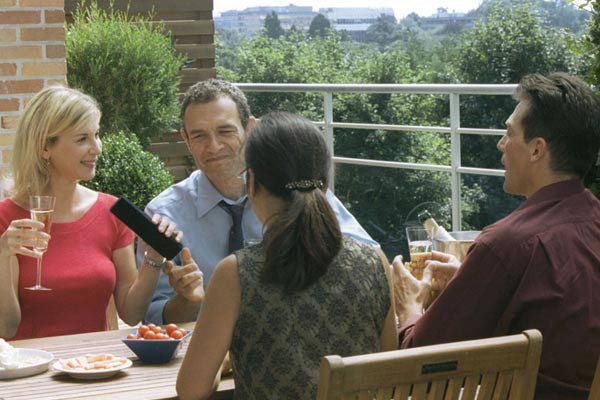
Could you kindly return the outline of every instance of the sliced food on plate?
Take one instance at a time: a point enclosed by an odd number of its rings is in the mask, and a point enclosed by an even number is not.
[[[65,359],[60,359],[53,364],[53,369],[59,371],[64,372],[75,378],[86,379],[99,379],[114,375],[121,370],[132,365],[132,361],[124,357],[120,357],[109,354],[87,354],[81,356]]]

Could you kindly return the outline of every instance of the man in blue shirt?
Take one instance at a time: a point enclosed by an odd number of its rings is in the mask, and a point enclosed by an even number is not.
[[[245,185],[242,174],[245,168],[241,150],[245,139],[255,122],[243,92],[230,83],[220,80],[212,79],[199,82],[188,89],[182,104],[180,133],[194,159],[198,169],[187,178],[162,192],[147,205],[146,212],[150,215],[158,213],[171,219],[184,234],[182,242],[185,248],[173,263],[169,262],[162,273],[145,320],[158,324],[190,321],[195,319],[204,295],[204,288],[218,262],[229,254],[229,238],[233,220],[227,205],[243,205],[241,228],[244,242],[261,241],[263,229],[246,198]],[[372,245],[379,246],[329,190],[327,197],[340,223],[342,233]],[[143,242],[137,249],[138,261],[143,260],[145,250]]]

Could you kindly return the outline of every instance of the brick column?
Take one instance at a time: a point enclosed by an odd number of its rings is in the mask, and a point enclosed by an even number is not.
[[[35,93],[47,86],[58,83],[66,85],[65,35],[64,22],[65,24],[64,0],[0,0],[0,173],[6,172],[9,164],[17,121],[27,102]]]

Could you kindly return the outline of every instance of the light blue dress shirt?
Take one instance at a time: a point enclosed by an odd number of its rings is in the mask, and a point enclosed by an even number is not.
[[[161,193],[148,204],[145,210],[148,215],[158,214],[167,217],[176,223],[176,229],[183,232],[182,244],[190,249],[193,258],[203,273],[205,289],[218,262],[228,255],[228,239],[232,221],[231,217],[218,203],[223,200],[231,204],[235,202],[224,197],[200,170],[196,170],[186,179],[170,187]],[[372,245],[379,246],[359,224],[332,192],[327,190],[327,198],[337,217],[343,234]],[[163,325],[162,313],[167,300],[175,294],[174,290],[169,284],[167,276],[161,272],[158,284],[146,315],[146,321]],[[253,211],[249,201],[246,201],[242,219],[242,229],[244,240],[261,240],[263,228]],[[138,266],[143,262],[145,247],[140,244],[137,250]],[[181,263],[179,256],[174,260],[177,265]]]

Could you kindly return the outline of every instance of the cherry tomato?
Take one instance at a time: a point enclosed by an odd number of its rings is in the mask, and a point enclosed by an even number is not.
[[[171,324],[166,325],[166,330],[169,335],[171,335],[172,332],[179,329],[179,327],[175,324],[171,323]]]
[[[139,338],[137,334],[134,334],[132,333],[128,335],[127,338],[128,339],[137,339]]]
[[[165,333],[157,333],[157,339],[169,339],[169,335]]]
[[[174,339],[179,339],[183,338],[184,335],[181,330],[177,329],[178,330],[175,330],[170,333],[170,337]]]
[[[138,336],[143,337],[144,335],[148,330],[149,329],[147,325],[146,325],[143,324],[138,327]]]
[[[144,339],[153,340],[153,339],[157,339],[156,333],[153,331],[152,330],[148,330],[144,335]]]
[[[150,331],[151,329],[154,333],[159,334],[157,333],[162,333],[163,331],[161,327],[155,325],[155,326],[150,327],[149,325]]]

